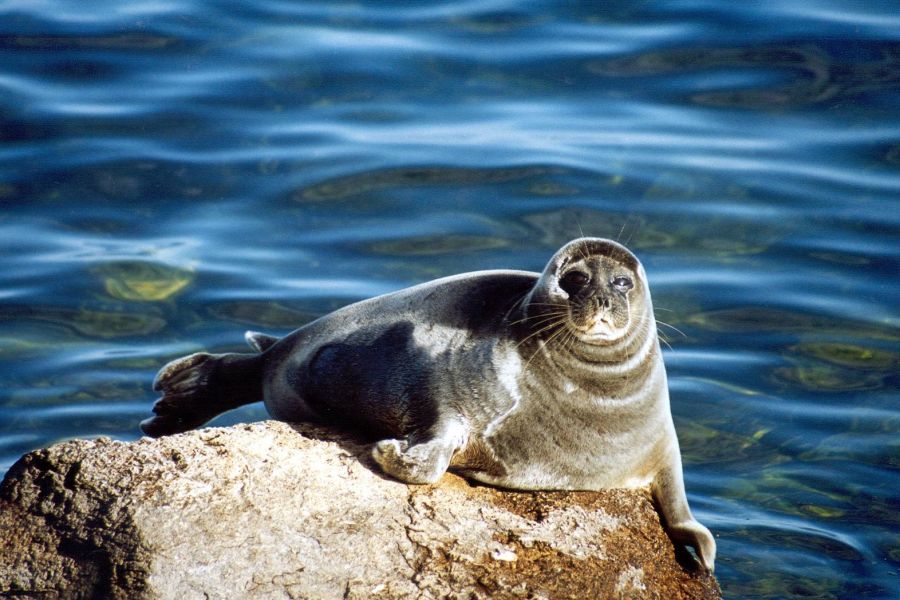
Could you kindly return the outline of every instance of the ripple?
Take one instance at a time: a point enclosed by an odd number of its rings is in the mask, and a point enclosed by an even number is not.
[[[75,3],[10,0],[0,8],[0,112],[0,380],[0,468],[25,451],[63,439],[101,434],[132,440],[152,398],[149,381],[165,360],[196,351],[244,351],[244,327],[285,332],[348,303],[444,275],[489,268],[540,270],[557,246],[583,233],[616,238],[634,249],[647,269],[667,346],[664,351],[692,507],[716,531],[721,555],[718,572],[727,597],[887,597],[895,586],[893,538],[900,352],[897,140],[900,135],[898,18],[892,4],[845,0],[789,0],[770,6],[689,0],[661,3],[522,3],[464,0],[440,3],[240,1],[220,6],[182,0]],[[258,404],[220,418],[219,424],[264,417]]]

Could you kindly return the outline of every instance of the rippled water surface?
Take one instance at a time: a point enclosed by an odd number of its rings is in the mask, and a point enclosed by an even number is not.
[[[164,361],[194,350],[241,350],[244,328],[281,334],[346,303],[455,272],[491,268],[540,269],[558,245],[582,233],[627,241],[646,265],[667,342],[666,356],[691,505],[719,539],[719,580],[731,598],[888,598],[900,587],[900,318],[900,13],[895,2],[803,0],[779,2],[354,2],[66,2],[10,0],[0,5],[0,460],[3,471],[23,452],[71,437],[138,438],[137,422],[149,415],[152,376]],[[222,417],[217,424],[266,418],[258,403]]]

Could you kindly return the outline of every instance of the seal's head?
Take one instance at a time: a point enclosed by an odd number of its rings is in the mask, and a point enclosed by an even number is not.
[[[580,238],[566,244],[553,256],[544,270],[529,302],[530,311],[547,317],[562,326],[579,340],[588,344],[601,346],[613,344],[625,337],[638,322],[642,322],[650,306],[645,274],[639,261],[627,248],[613,241],[599,238]]]

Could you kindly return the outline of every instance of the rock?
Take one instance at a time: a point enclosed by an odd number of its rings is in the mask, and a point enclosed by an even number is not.
[[[70,441],[24,455],[10,470],[0,487],[0,597],[66,598],[466,598],[721,598],[715,578],[697,569],[690,554],[675,550],[661,527],[647,490],[613,490],[605,492],[509,492],[470,484],[449,473],[435,486],[409,486],[383,477],[369,460],[367,446],[319,428],[268,421],[249,425],[206,429],[164,438],[127,443],[107,439]]]

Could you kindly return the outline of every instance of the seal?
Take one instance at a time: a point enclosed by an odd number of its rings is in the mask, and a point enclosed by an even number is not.
[[[375,441],[372,456],[386,473],[409,484],[433,483],[449,468],[480,482],[519,490],[592,490],[649,486],[668,533],[675,542],[693,547],[704,567],[713,572],[716,546],[710,531],[691,516],[684,487],[680,452],[669,404],[668,387],[646,274],[638,259],[622,245],[604,238],[579,238],[557,250],[542,273],[507,270],[483,271],[448,277],[349,305],[310,323],[280,339],[252,331],[245,336],[254,354],[193,354],[164,365],[153,384],[163,395],[152,408],[155,416],[141,423],[142,431],[153,437],[189,430],[234,407],[261,400],[276,420],[317,422],[364,433]]]

